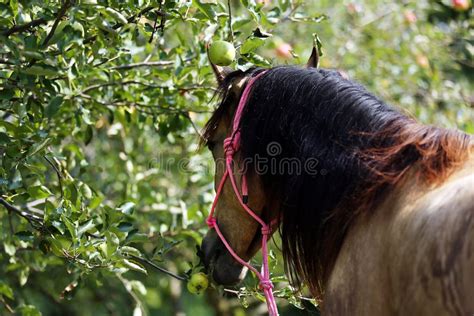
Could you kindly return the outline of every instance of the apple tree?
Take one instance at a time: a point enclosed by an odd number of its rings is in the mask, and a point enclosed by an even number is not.
[[[192,308],[195,300],[205,315],[212,309],[230,309],[235,307],[201,303],[205,300],[182,293],[183,281],[200,271],[196,248],[206,230],[203,224],[212,196],[212,160],[207,153],[198,150],[199,130],[212,108],[215,81],[208,63],[205,46],[207,42],[220,39],[232,42],[240,53],[234,67],[269,66],[272,61],[257,54],[256,49],[271,40],[273,27],[280,23],[317,23],[319,19],[300,10],[302,1],[281,0],[274,4],[258,1],[236,1],[82,0],[45,1],[41,0],[11,0],[0,3],[0,214],[0,308],[3,313],[28,315],[79,314],[125,314],[144,315],[152,312],[175,313]],[[258,295],[257,287],[249,281],[248,296]],[[215,291],[207,299],[218,301],[221,294]]]
[[[206,44],[215,41],[228,41],[236,48],[237,56],[231,67],[245,69],[253,65],[267,67],[278,64],[301,64],[310,51],[314,33],[318,33],[324,45],[321,66],[340,69],[389,102],[402,107],[424,122],[460,128],[474,134],[474,117],[472,89],[472,1],[436,0],[385,2],[374,0],[346,1],[258,0],[225,1],[209,0],[5,0],[0,5],[0,315],[175,315],[181,313],[194,315],[258,313],[263,298],[251,273],[238,288],[218,288],[212,285],[202,295],[192,295],[207,286],[196,251],[207,228],[204,223],[213,195],[213,163],[209,153],[198,148],[199,132],[214,107],[215,80],[207,59]],[[293,306],[315,310],[314,301],[294,292],[285,280],[279,250],[273,249],[271,259],[277,301],[282,313],[295,311]]]

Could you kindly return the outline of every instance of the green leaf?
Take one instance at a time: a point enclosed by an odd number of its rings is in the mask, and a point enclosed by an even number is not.
[[[106,235],[106,254],[107,258],[108,258],[114,254],[117,250],[120,242],[119,238],[114,233],[110,232],[106,232],[105,237]]]
[[[8,285],[2,281],[0,281],[0,294],[10,299],[14,299],[14,294],[12,288]]]
[[[23,55],[30,59],[35,59],[40,60],[44,58],[42,54],[38,52],[34,51],[29,51],[25,50],[24,52],[23,50]]]
[[[201,3],[201,1],[197,0],[193,0],[193,5],[197,7],[209,20],[214,21],[215,21],[215,11],[212,7],[211,4],[205,3]]]
[[[123,254],[127,255],[131,255],[139,257],[143,256],[142,255],[142,253],[137,249],[133,247],[127,246],[123,246],[121,247],[120,248],[120,252]]]
[[[10,142],[10,138],[7,133],[0,132],[0,144],[6,144]]]
[[[77,229],[77,234],[78,238],[81,238],[82,235],[89,230],[94,228],[95,226],[92,219],[90,219],[85,223],[79,226],[78,231]]]
[[[51,249],[51,242],[45,239],[42,239],[39,244],[39,247],[43,254],[45,254],[45,255],[49,253]]]
[[[27,157],[28,157],[32,156],[41,151],[50,144],[51,140],[50,138],[45,138],[45,139],[38,143],[37,143],[30,147],[26,156]]]
[[[15,90],[11,89],[7,89],[3,88],[4,89],[0,90],[0,100],[10,100],[15,94]]]
[[[36,199],[40,199],[48,197],[52,195],[51,191],[46,187],[42,185],[38,186],[28,187],[27,191],[31,198]]]
[[[69,218],[64,215],[66,214],[62,214],[61,217],[62,221],[65,225],[69,232],[72,238],[75,239],[78,233],[76,228],[77,222],[72,222]]]
[[[117,210],[125,214],[130,215],[133,213],[135,205],[135,203],[131,202],[126,202],[117,208]]]
[[[49,240],[51,244],[51,248],[50,248],[55,255],[59,256],[63,256],[63,250],[69,250],[72,244],[72,241],[68,238],[64,236],[60,235],[56,235],[53,239],[52,237],[47,240]]]
[[[21,316],[42,316],[42,314],[35,306],[31,305],[23,305],[21,306],[16,308],[16,312],[21,314]]]
[[[32,241],[34,240],[34,236],[32,232],[28,231],[21,231],[16,233],[15,232],[15,236],[17,236],[20,240],[25,241]]]
[[[128,22],[126,18],[119,12],[113,9],[114,8],[107,7],[105,10],[106,14],[113,18],[119,22],[123,24],[127,24]]]
[[[123,232],[128,232],[132,230],[134,226],[133,225],[132,223],[126,222],[121,222],[120,224],[119,222],[118,229]]]
[[[149,241],[149,239],[148,235],[141,233],[133,233],[132,235],[131,231],[127,236],[126,241],[127,244],[134,243],[143,243]]]
[[[30,271],[30,269],[28,266],[20,271],[19,278],[19,282],[22,287],[27,283]]]
[[[320,58],[321,57],[323,56],[323,45],[321,40],[320,39],[318,34],[316,33],[314,33],[312,34],[313,38],[313,45],[318,48],[317,49]]]
[[[140,264],[131,260],[127,259],[123,259],[122,264],[123,262],[124,266],[132,270],[137,271],[142,273],[147,274],[147,270]]]
[[[54,96],[50,101],[47,107],[46,108],[45,113],[48,118],[52,118],[58,111],[63,101],[63,97],[61,96]]]
[[[243,44],[240,49],[241,54],[247,54],[254,51],[259,47],[265,43],[265,39],[257,37],[253,37],[251,38],[246,40]]]
[[[58,69],[48,65],[33,65],[33,66],[26,68],[22,69],[21,72],[32,75],[39,76],[45,76],[50,77],[57,76],[61,73]]]
[[[85,132],[84,139],[84,144],[87,145],[90,143],[93,137],[93,129],[91,125],[88,125]]]

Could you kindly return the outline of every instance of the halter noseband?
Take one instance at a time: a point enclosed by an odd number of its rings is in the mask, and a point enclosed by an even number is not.
[[[260,287],[264,292],[270,316],[278,315],[278,311],[272,289],[273,285],[270,278],[268,259],[268,250],[267,243],[272,230],[273,221],[269,224],[265,223],[256,213],[247,206],[248,196],[248,191],[246,175],[242,175],[241,187],[242,195],[240,193],[235,180],[233,169],[233,156],[240,148],[240,120],[252,87],[256,80],[262,76],[266,71],[262,71],[254,77],[250,79],[245,88],[240,99],[234,118],[232,132],[224,141],[224,148],[226,169],[221,179],[208,217],[206,223],[210,229],[214,228],[217,234],[229,252],[235,260],[255,273],[260,281]],[[262,236],[262,268],[261,272],[239,257],[226,240],[219,228],[214,217],[213,217],[217,203],[222,191],[227,178],[229,178],[234,192],[238,201],[248,214],[262,226],[261,230]]]

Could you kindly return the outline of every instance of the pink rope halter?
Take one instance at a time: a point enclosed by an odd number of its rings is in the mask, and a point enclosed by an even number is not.
[[[270,316],[278,315],[278,311],[272,289],[273,285],[270,279],[270,275],[268,261],[268,250],[267,243],[272,231],[271,227],[273,223],[267,224],[247,206],[248,194],[247,182],[245,174],[242,175],[242,196],[237,186],[233,171],[233,155],[239,150],[240,144],[240,123],[241,117],[252,87],[256,80],[262,76],[266,71],[264,71],[250,79],[243,92],[238,105],[234,118],[232,132],[224,141],[224,148],[226,163],[226,169],[221,179],[208,217],[206,221],[210,229],[214,228],[217,234],[229,252],[234,258],[238,262],[252,271],[253,271],[260,281],[260,287],[264,292]],[[219,228],[213,215],[219,198],[221,194],[227,178],[229,178],[234,192],[240,204],[250,216],[256,220],[261,225],[262,241],[262,255],[263,259],[261,272],[239,257],[226,240]]]

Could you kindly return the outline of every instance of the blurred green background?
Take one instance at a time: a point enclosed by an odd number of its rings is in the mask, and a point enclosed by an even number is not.
[[[474,46],[472,10],[470,1],[231,1],[233,34],[229,27],[227,1],[95,1],[9,1],[0,2],[0,192],[4,207],[0,207],[0,315],[258,315],[267,313],[254,277],[250,274],[241,286],[231,289],[212,287],[200,296],[189,294],[185,283],[162,273],[137,257],[185,277],[200,270],[196,249],[208,228],[204,223],[213,195],[213,160],[207,150],[198,148],[199,132],[215,106],[215,82],[206,57],[205,42],[218,39],[233,40],[239,54],[233,68],[306,63],[316,33],[322,43],[321,67],[338,69],[365,86],[376,95],[425,123],[461,129],[474,134],[473,56]],[[306,293],[294,293],[286,281],[278,248],[273,246],[272,269],[281,315],[319,314]],[[28,213],[20,216],[11,206]]]

